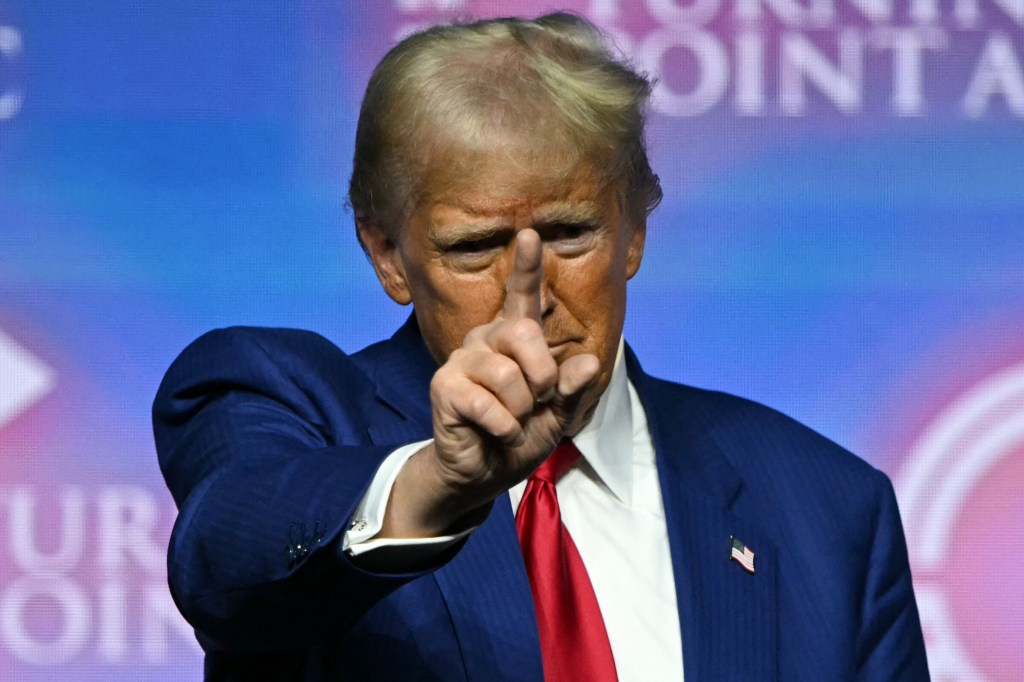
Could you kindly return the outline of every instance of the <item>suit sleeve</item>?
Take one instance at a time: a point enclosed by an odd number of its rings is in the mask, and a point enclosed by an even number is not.
[[[359,406],[373,399],[364,376],[346,355],[316,334],[290,331],[229,329],[211,332],[188,347],[170,368],[154,402],[154,432],[162,472],[180,510],[168,551],[168,577],[176,604],[210,649],[232,652],[300,650],[345,631],[374,603],[419,574],[381,575],[359,569],[341,550],[341,535],[379,464],[395,446],[368,446]]]
[[[861,624],[858,639],[858,680],[865,682],[887,682],[891,681],[926,682],[929,677],[920,621],[914,596],[905,540],[894,491],[887,477],[880,476],[885,483],[877,507],[875,536],[871,550],[865,585]]]

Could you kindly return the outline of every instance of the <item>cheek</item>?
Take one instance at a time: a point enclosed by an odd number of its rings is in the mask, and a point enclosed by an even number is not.
[[[452,319],[460,317],[469,317],[486,308],[494,298],[493,290],[497,289],[500,295],[500,287],[496,287],[488,276],[470,275],[453,272],[445,263],[441,257],[435,255],[424,261],[412,261],[416,264],[411,268],[410,277],[414,295],[421,305],[428,305],[438,314]]]
[[[611,268],[598,266],[597,262],[591,262],[588,266],[566,272],[559,281],[560,297],[568,315],[575,320],[576,327],[584,329],[588,339],[587,346],[603,360],[607,361],[618,341],[625,309],[625,280],[623,276],[615,277]]]
[[[504,281],[499,281],[498,276],[487,273],[467,274],[454,273],[444,268],[439,268],[435,275],[435,296],[447,312],[448,317],[470,323],[473,327],[490,322],[500,312],[504,297]]]
[[[562,272],[559,281],[559,288],[570,298],[576,301],[579,307],[597,312],[606,309],[607,305],[620,298],[626,281],[624,263],[620,262],[615,252],[601,251],[570,262]]]
[[[431,329],[432,334],[438,341],[445,356],[456,348],[461,347],[466,334],[475,327],[491,322],[500,311],[503,303],[503,285],[499,285],[489,278],[458,276],[446,271],[434,271],[425,278],[421,307],[416,310],[422,319],[421,323]]]

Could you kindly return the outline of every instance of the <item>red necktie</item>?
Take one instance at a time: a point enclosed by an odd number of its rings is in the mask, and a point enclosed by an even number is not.
[[[612,653],[600,610],[584,564],[561,519],[554,482],[575,463],[581,452],[566,438],[548,459],[530,476],[516,515],[516,525],[532,590],[540,638],[542,658],[546,682],[585,680],[592,682],[615,681],[617,677]]]

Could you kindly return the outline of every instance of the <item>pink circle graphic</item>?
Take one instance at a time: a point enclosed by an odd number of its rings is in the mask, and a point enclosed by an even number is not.
[[[1024,363],[993,373],[954,399],[925,429],[911,449],[896,485],[907,536],[933,679],[953,682],[1017,680],[1024,656],[1018,641],[1024,628],[1024,574],[1019,561],[1024,549],[1024,498],[1020,497],[1019,481],[1024,480]]]

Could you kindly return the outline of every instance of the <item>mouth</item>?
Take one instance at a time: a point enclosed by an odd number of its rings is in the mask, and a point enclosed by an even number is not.
[[[549,350],[552,354],[557,356],[566,352],[574,345],[580,342],[576,339],[565,339],[567,340],[549,341],[547,342]]]

